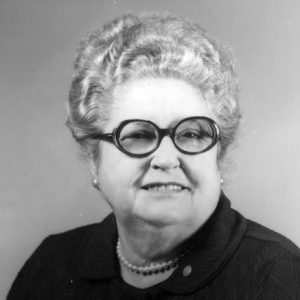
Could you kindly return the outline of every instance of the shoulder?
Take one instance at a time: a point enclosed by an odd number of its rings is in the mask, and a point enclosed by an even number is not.
[[[59,233],[50,235],[44,239],[38,247],[34,252],[30,258],[31,260],[35,258],[43,259],[49,261],[54,255],[56,260],[60,257],[73,255],[77,255],[85,246],[90,237],[96,235],[100,238],[109,235],[114,229],[115,220],[113,214],[109,214],[102,222],[98,223],[91,224],[79,227]]]
[[[239,214],[246,224],[246,228],[238,246],[232,256],[224,271],[223,280],[227,282],[227,287],[232,285],[232,291],[238,286],[243,286],[240,299],[243,299],[243,294],[246,299],[283,300],[300,299],[300,250],[292,241],[280,234],[255,222],[246,219]],[[250,295],[247,299],[246,294]]]
[[[255,244],[269,248],[278,253],[286,254],[286,255],[290,254],[291,255],[300,256],[300,249],[290,240],[284,236],[277,232],[270,229],[251,220],[247,220],[247,229],[245,233],[245,239]]]
[[[91,224],[79,227],[63,232],[56,234],[51,235],[46,238],[43,242],[38,249],[45,247],[49,247],[57,249],[58,245],[62,249],[75,249],[72,247],[76,246],[84,245],[86,240],[92,235],[96,233],[99,235],[106,235],[110,233],[110,232],[114,230],[115,219],[113,214],[109,214],[102,222],[98,223]]]
[[[256,277],[262,279],[259,281],[263,284],[262,295],[262,299],[282,300],[285,299],[300,299],[300,250],[292,241],[280,234],[274,231],[247,219],[247,228],[241,248],[248,253],[247,257],[250,258],[252,269],[255,271]]]
[[[7,299],[26,299],[34,293],[49,291],[67,278],[72,277],[78,273],[78,264],[81,260],[82,255],[86,246],[87,241],[93,242],[91,238],[97,236],[101,241],[107,236],[115,231],[115,217],[111,214],[100,223],[83,226],[57,234],[51,235],[44,239],[40,245],[33,253],[26,262],[18,274],[11,288]]]

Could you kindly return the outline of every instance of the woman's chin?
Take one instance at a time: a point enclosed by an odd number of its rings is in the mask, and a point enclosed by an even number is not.
[[[133,213],[135,217],[139,219],[143,222],[150,225],[159,226],[176,225],[183,224],[190,220],[192,216],[193,209],[192,208],[192,203],[191,199],[175,199],[171,197],[163,200],[149,200],[149,199],[139,202],[135,209]]]

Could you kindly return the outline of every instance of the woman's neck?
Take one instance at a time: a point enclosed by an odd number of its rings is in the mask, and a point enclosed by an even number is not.
[[[179,257],[183,250],[179,246],[184,241],[178,237],[178,231],[175,236],[174,232],[177,228],[158,228],[145,225],[132,228],[126,228],[118,224],[118,229],[120,242],[120,246],[124,259],[133,265],[140,267],[147,266],[151,264],[161,264]],[[176,267],[156,274],[146,275],[138,274],[129,269],[122,261],[120,261],[121,275],[124,281],[133,286],[139,288],[146,288],[157,284],[167,279],[174,271]]]
[[[178,233],[175,228],[170,227],[159,228],[146,225],[140,225],[136,227],[126,228],[118,224],[118,232],[123,254],[128,261],[133,264],[143,266],[152,263],[161,263],[172,259],[182,252],[179,247],[184,241]]]

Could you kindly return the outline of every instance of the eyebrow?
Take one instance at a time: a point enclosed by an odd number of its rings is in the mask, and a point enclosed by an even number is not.
[[[140,119],[138,120],[144,121],[151,122],[155,124],[157,126],[162,129],[167,129],[175,127],[179,122],[189,117],[187,117],[186,115],[186,117],[178,118],[174,119],[176,120],[171,121],[169,125],[165,127],[162,127],[157,124],[157,122],[155,122],[149,119]],[[120,123],[116,126],[117,127],[118,127]],[[125,119],[124,121],[126,121]]]

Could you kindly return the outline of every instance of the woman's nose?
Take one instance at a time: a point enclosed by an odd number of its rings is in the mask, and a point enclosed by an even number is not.
[[[178,156],[178,151],[175,147],[170,137],[166,136],[162,139],[162,140],[158,148],[152,155],[150,166],[155,169],[170,169],[179,167],[180,163]]]

